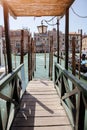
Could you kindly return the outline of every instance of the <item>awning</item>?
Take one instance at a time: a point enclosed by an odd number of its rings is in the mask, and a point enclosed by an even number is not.
[[[5,1],[8,6],[9,10],[13,16],[17,17],[20,16],[60,16],[64,15],[66,11],[71,5],[74,1],[75,0],[0,0],[3,5],[3,1],[4,3]]]

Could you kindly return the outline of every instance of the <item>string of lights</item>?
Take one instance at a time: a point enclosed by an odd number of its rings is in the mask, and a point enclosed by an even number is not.
[[[80,18],[87,18],[87,16],[82,16],[76,13],[72,7],[71,8],[74,14]]]

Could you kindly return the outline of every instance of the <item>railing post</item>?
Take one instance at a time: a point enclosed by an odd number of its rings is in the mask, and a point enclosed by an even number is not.
[[[76,126],[75,130],[84,130],[84,125],[85,111],[85,105],[84,104],[82,92],[79,92],[79,96],[78,99],[79,97],[78,102],[76,114],[76,125],[74,126]]]
[[[66,92],[64,85],[63,75],[62,74],[60,81],[61,79],[61,99],[62,97],[63,95],[64,97],[64,93]],[[67,79],[67,78],[66,77],[66,79]]]

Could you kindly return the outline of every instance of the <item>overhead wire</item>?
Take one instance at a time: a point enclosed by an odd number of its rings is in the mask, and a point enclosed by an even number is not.
[[[45,21],[48,25],[53,26],[57,25],[57,23],[51,24],[52,23],[48,23],[50,22],[55,18],[58,16],[55,16],[53,17],[49,20],[42,19],[44,20],[41,21]],[[62,16],[58,19],[60,20],[62,17]]]
[[[75,12],[73,8],[71,7],[72,10],[74,14],[80,18],[87,18],[87,16],[82,16]]]

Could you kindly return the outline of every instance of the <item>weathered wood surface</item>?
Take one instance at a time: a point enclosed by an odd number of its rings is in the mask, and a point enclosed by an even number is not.
[[[54,85],[52,81],[38,80],[32,80],[34,81],[30,81],[27,88],[22,100],[20,109],[13,123],[11,130],[44,130],[72,130],[71,125],[62,106],[61,106],[59,97],[58,96],[54,87]]]

